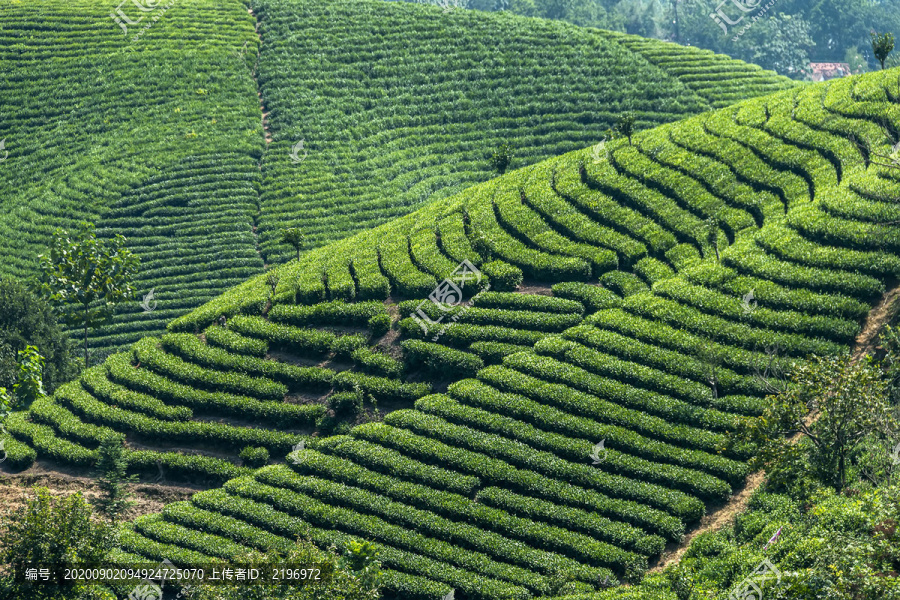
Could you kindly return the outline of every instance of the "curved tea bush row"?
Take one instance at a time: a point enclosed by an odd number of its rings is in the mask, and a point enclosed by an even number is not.
[[[636,557],[607,544],[599,543],[590,537],[573,533],[564,529],[512,516],[501,510],[488,508],[472,499],[411,483],[405,483],[393,478],[369,471],[350,462],[307,450],[305,455],[302,451],[292,467],[299,472],[367,489],[417,508],[428,510],[453,520],[460,521],[530,543],[539,548],[551,548],[577,559],[598,560],[603,564],[609,564],[609,559],[618,555],[620,560],[633,561]],[[602,528],[594,528],[597,532],[593,537],[602,540],[616,537],[603,534]],[[651,542],[650,537],[642,534],[639,538],[630,537],[631,547],[638,540]],[[618,531],[629,531],[633,535],[639,532],[626,526]],[[652,542],[662,547],[660,538],[655,538]],[[270,483],[264,476],[262,481]],[[548,561],[550,556],[542,559]]]
[[[188,421],[194,416],[190,408],[178,406],[169,406],[154,396],[132,391],[108,381],[106,368],[101,365],[85,371],[80,378],[80,382],[89,393],[99,400],[107,404],[121,407],[154,418],[169,421]],[[128,361],[128,355],[123,354],[121,360]]]
[[[551,500],[558,503],[596,512],[607,517],[624,521],[673,540],[680,539],[684,532],[684,525],[680,519],[665,512],[633,501],[608,497],[598,492],[553,479],[525,469],[515,468],[502,461],[452,446],[384,424],[367,424],[353,428],[351,434],[355,437],[392,448],[427,464],[439,464],[477,477],[488,485],[497,485],[525,494]]]
[[[469,406],[464,406],[445,396],[433,395],[416,401],[416,409],[457,425],[463,425],[474,430],[506,437],[576,463],[583,463],[591,456],[595,443],[541,430],[520,421]],[[607,449],[603,453],[600,468],[605,471],[679,490],[698,497],[723,499],[730,497],[731,489],[729,485],[715,477],[675,466],[655,463],[613,450]]]
[[[530,294],[493,292],[488,291],[478,294],[473,300],[474,306],[489,309],[503,309],[520,311],[545,312],[569,314],[584,313],[584,307],[578,302],[559,297]]]
[[[170,403],[190,407],[196,411],[207,413],[221,413],[250,420],[275,422],[287,428],[311,424],[326,411],[319,405],[301,405],[289,404],[279,401],[261,401],[255,398],[219,392],[209,392],[172,381],[145,368],[132,367],[127,354],[116,354],[104,363],[110,380],[130,389],[140,391]]]
[[[577,301],[582,304],[587,308],[589,313],[598,311],[605,308],[617,307],[621,305],[621,297],[603,287],[595,286],[579,282],[568,282],[553,285],[551,289],[556,296]]]
[[[483,361],[476,355],[433,343],[417,340],[405,340],[401,345],[404,351],[406,363],[412,368],[423,366],[431,373],[441,378],[452,377],[472,377],[480,369],[484,367]]]
[[[251,377],[245,374],[231,373],[198,366],[166,353],[158,347],[160,340],[148,336],[133,346],[134,359],[141,365],[167,377],[171,377],[182,383],[212,390],[224,390],[235,393],[244,394],[261,399],[281,400],[288,391],[287,386],[265,378]]]
[[[401,480],[412,481],[437,489],[467,497],[471,497],[481,485],[479,478],[410,459],[395,450],[346,435],[310,439],[310,447],[320,452],[327,453],[358,464],[366,468]]]
[[[310,306],[278,304],[271,309],[268,314],[269,319],[277,323],[284,323],[297,326],[306,325],[349,325],[361,327],[365,327],[371,317],[385,313],[386,309],[381,302],[371,301],[348,303],[341,301],[331,301],[317,304]],[[427,292],[435,287],[433,282]]]
[[[671,423],[662,417],[644,413],[649,408],[667,416],[678,415],[679,410],[687,410],[688,414],[703,414],[703,409],[666,397],[593,375],[584,370],[544,356],[524,353],[506,357],[503,366],[488,367],[478,374],[479,379],[503,391],[539,398],[565,408],[573,413],[591,417],[607,423],[628,427],[649,436],[659,438],[678,445],[714,452],[724,440],[724,434],[709,432],[694,426],[695,422]],[[632,407],[621,406],[620,402]]]
[[[533,591],[541,591],[547,584],[537,575],[525,570],[494,561],[483,554],[472,551],[461,552],[453,545],[392,524],[374,516],[363,515],[350,510],[329,505],[304,494],[266,485],[248,477],[232,480],[223,487],[230,494],[270,504],[280,511],[299,517],[317,527],[333,529],[382,543],[452,565],[483,578],[484,594],[503,591],[503,587],[516,586],[517,581]],[[490,590],[491,578],[507,584],[499,589]]]
[[[614,332],[585,325],[569,329],[563,333],[563,339],[574,341],[577,345],[566,344],[555,337],[549,337],[534,346],[537,353],[568,359],[568,353],[582,345],[592,349],[599,349],[633,363],[641,363],[672,376],[679,377],[696,382],[702,386],[709,384],[710,365],[692,356],[641,342]],[[722,410],[747,414],[759,414],[762,410],[762,401],[748,397],[765,395],[766,389],[759,379],[740,375],[722,366],[717,366],[715,371],[717,388],[726,393],[744,393],[748,396],[726,396],[709,399],[709,404]]]
[[[353,485],[295,473],[287,469],[266,469],[256,472],[254,477],[262,483],[278,488],[291,490],[342,507],[378,517],[395,524],[422,532],[437,539],[483,553],[495,560],[525,567],[534,572],[550,575],[554,569],[564,568],[588,583],[601,572],[583,565],[576,561],[546,550],[538,550],[476,526],[466,521],[452,520]],[[579,536],[584,545],[580,558],[596,565],[619,565],[641,559],[638,555]]]
[[[204,332],[204,338],[207,343],[234,353],[247,355],[262,358],[266,356],[269,346],[265,340],[255,339],[251,337],[246,337],[237,332],[222,327],[210,326]],[[234,319],[231,322],[233,328]]]
[[[702,503],[690,495],[670,490],[654,484],[647,484],[600,471],[587,464],[579,464],[566,461],[548,452],[536,451],[526,445],[495,434],[490,434],[451,424],[439,418],[418,411],[403,410],[393,412],[386,416],[385,425],[405,429],[455,447],[464,448],[480,455],[500,458],[508,465],[531,470],[550,478],[574,483],[610,496],[637,502],[660,509],[687,521],[698,519],[703,511]]]
[[[698,406],[711,408],[716,411],[758,414],[762,413],[762,399],[743,396],[718,396],[718,382],[715,394],[708,381],[703,384],[688,380],[684,378],[628,361],[624,361],[612,356],[583,346],[572,341],[574,331],[569,329],[567,339],[559,337],[549,337],[536,344],[535,351],[603,377],[648,389],[663,395],[682,400]],[[727,416],[716,412],[706,415],[699,411],[695,415],[696,420],[711,429],[718,429],[716,416],[720,419]],[[587,327],[596,333],[598,330]]]
[[[738,483],[748,472],[745,464],[702,451],[686,449],[643,436],[625,428],[605,424],[586,416],[578,416],[521,395],[503,393],[477,380],[464,380],[448,386],[448,394],[460,403],[523,421],[547,431],[560,433],[570,438],[581,438],[596,444],[595,440],[607,440],[611,448],[655,462],[678,465],[688,469],[706,472],[732,483]]]
[[[306,388],[321,390],[329,388],[333,374],[330,370],[311,367],[302,367],[256,357],[232,354],[225,350],[207,345],[195,336],[188,334],[177,334],[169,333],[162,337],[161,344],[164,349],[182,358],[191,369],[197,364],[214,369],[219,372],[232,371],[253,375],[261,375],[267,378],[289,384],[291,389]]]

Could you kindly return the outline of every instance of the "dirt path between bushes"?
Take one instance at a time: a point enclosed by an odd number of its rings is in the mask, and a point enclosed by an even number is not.
[[[746,510],[749,499],[765,480],[765,473],[760,471],[750,475],[742,488],[737,489],[731,500],[726,503],[713,506],[701,520],[699,526],[686,534],[683,542],[669,544],[658,559],[651,564],[650,573],[658,573],[681,558],[694,538],[703,533],[719,530],[731,523],[738,514]],[[865,355],[872,352],[877,345],[879,335],[884,327],[898,311],[900,307],[900,285],[895,285],[868,314],[862,329],[854,343],[852,354],[854,363],[861,360]],[[796,434],[791,439],[792,443],[798,441],[800,436]]]

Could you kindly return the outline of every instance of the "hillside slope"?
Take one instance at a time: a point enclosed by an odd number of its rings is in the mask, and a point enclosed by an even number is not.
[[[900,273],[900,228],[894,225],[900,213],[900,173],[869,162],[873,152],[885,153],[900,139],[900,97],[895,70],[790,90],[640,133],[634,139],[574,152],[508,174],[372,230],[310,252],[300,260],[255,278],[170,324],[167,336],[145,339],[8,422],[10,465],[26,466],[35,455],[73,465],[89,466],[101,438],[112,430],[128,434],[131,469],[171,478],[229,482],[135,522],[123,533],[121,558],[143,557],[187,564],[239,556],[249,548],[284,549],[301,530],[322,547],[364,537],[380,545],[390,591],[404,598],[441,598],[453,588],[460,599],[528,598],[555,591],[562,577],[578,592],[629,579],[744,480],[752,448],[729,445],[728,433],[742,416],[760,414],[766,389],[755,374],[772,360],[786,362],[847,350],[869,308]],[[492,286],[465,305],[455,305],[446,282],[466,259],[480,271],[462,286],[465,295]],[[233,460],[244,446],[268,448],[273,464],[256,471]],[[370,411],[342,423],[339,415],[364,398],[386,412],[383,421]],[[379,315],[389,315],[394,328],[385,334]],[[552,296],[523,293],[552,285]],[[411,316],[441,324],[423,329]],[[714,249],[706,226],[716,222]]]
[[[553,22],[477,13],[444,14],[437,8],[367,0],[262,1],[251,4],[259,23],[243,1],[179,3],[143,14],[134,6],[123,7],[130,20],[143,19],[126,36],[106,5],[93,0],[20,2],[0,0],[4,20],[0,34],[0,140],[5,141],[0,171],[0,274],[29,278],[54,228],[94,220],[102,236],[124,233],[144,264],[137,281],[138,299],[121,308],[113,323],[92,335],[91,348],[99,357],[164,328],[164,324],[272,264],[291,258],[287,248],[277,242],[279,228],[295,220],[308,232],[311,245],[320,245],[383,222],[490,177],[487,157],[501,139],[511,142],[518,167],[597,142],[620,110],[633,107],[643,128],[707,110],[710,105],[690,87],[599,32]],[[258,92],[266,111],[272,142],[266,152]],[[139,300],[153,290],[157,309],[146,313]],[[291,161],[292,148],[302,140],[305,148]],[[736,62],[727,67],[737,72],[745,66]]]

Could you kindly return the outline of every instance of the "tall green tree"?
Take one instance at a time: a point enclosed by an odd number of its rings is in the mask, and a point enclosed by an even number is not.
[[[8,566],[15,571],[23,572],[27,564],[51,565],[65,567],[80,563],[100,563],[115,545],[116,535],[114,526],[93,520],[90,505],[80,493],[54,500],[46,488],[36,488],[34,498],[15,510],[8,512],[0,522],[0,563]],[[99,586],[91,585],[58,586],[25,584],[18,583],[8,574],[0,579],[0,598],[39,600],[62,600],[72,598],[83,600],[98,598],[114,600],[113,594],[104,594]]]
[[[56,317],[51,306],[21,283],[11,278],[0,278],[0,387],[11,389],[18,377],[19,367],[18,353],[30,345],[35,346],[46,361],[43,370],[43,384],[48,393],[52,393],[61,383],[69,380],[77,374],[80,365],[71,356],[70,341],[57,324]]]
[[[294,248],[297,253],[297,260],[300,261],[300,253],[305,244],[305,236],[299,227],[288,227],[281,230],[281,241],[290,245]]]
[[[128,476],[127,472],[128,462],[124,445],[125,437],[120,434],[110,434],[102,439],[98,451],[98,459],[95,467],[98,484],[103,494],[94,503],[100,512],[114,522],[129,508],[134,505],[127,484],[135,482],[138,478],[134,475]]]
[[[65,321],[71,326],[84,327],[84,359],[86,368],[89,362],[88,353],[88,330],[111,319],[116,304],[132,298],[135,293],[131,283],[139,265],[139,259],[125,247],[126,237],[117,234],[112,240],[106,241],[97,238],[93,224],[83,222],[73,234],[59,228],[54,233],[49,254],[39,256],[41,274],[36,287],[41,296],[62,309]]]
[[[888,439],[897,428],[888,399],[888,382],[881,369],[868,357],[855,363],[849,356],[815,357],[806,364],[795,368],[790,378],[794,385],[781,394],[772,396],[763,415],[746,421],[742,437],[758,444],[761,449],[754,460],[759,467],[796,462],[805,451],[810,464],[819,474],[821,479],[839,491],[846,486],[850,458],[865,437],[879,433]],[[806,446],[794,445],[787,436],[799,434]]]
[[[886,60],[894,48],[894,36],[890,33],[877,34],[873,32],[871,35],[871,39],[873,54],[880,63],[882,69],[884,69]]]

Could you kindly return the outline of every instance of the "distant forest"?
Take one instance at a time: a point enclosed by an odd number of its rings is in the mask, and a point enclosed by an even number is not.
[[[797,79],[807,78],[809,62],[847,62],[854,73],[874,70],[879,66],[871,51],[870,32],[890,32],[900,40],[900,0],[707,0],[407,0],[415,2],[490,11],[506,10],[519,15],[563,20],[579,25],[620,31],[708,49],[759,65]],[[887,67],[900,65],[899,53],[895,53]]]

